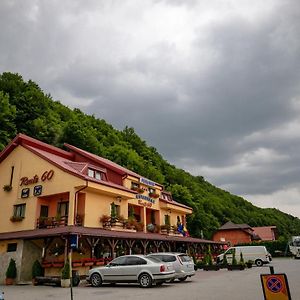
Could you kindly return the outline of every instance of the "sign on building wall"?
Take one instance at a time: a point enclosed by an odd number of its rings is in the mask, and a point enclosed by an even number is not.
[[[155,182],[152,181],[145,178],[140,178],[140,183],[142,183],[148,186],[153,186],[154,187],[156,185]]]
[[[26,177],[26,176],[21,178],[20,181],[20,186],[25,186],[33,184],[35,184],[41,181],[44,182],[52,179],[54,175],[54,170],[48,170],[50,171],[45,171],[41,176],[35,175],[31,178]]]
[[[140,194],[136,194],[136,198],[139,199],[147,201],[153,204],[155,204],[155,200],[147,196]]]

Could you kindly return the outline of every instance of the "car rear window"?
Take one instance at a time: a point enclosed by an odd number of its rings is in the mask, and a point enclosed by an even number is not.
[[[158,258],[151,256],[146,257],[151,261],[157,263],[161,263],[162,261]]]
[[[165,262],[172,262],[176,261],[176,257],[172,255],[163,255],[162,261],[163,260]]]
[[[191,257],[190,257],[187,255],[179,255],[180,258],[182,262],[191,262],[192,261]]]

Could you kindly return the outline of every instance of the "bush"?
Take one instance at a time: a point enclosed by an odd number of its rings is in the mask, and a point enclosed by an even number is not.
[[[235,249],[233,250],[232,259],[232,265],[237,265],[236,254]]]
[[[8,278],[15,279],[17,275],[16,263],[14,259],[11,258],[6,272],[6,278]]]
[[[62,270],[62,274],[61,278],[64,279],[70,279],[70,265],[68,260],[67,260]]]
[[[32,277],[33,279],[37,277],[38,276],[43,276],[43,269],[39,261],[37,260],[33,263],[32,270]]]

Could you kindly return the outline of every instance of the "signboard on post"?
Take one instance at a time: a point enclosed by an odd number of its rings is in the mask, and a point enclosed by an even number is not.
[[[77,249],[78,247],[78,235],[76,234],[71,234],[70,237],[70,248],[73,249]]]
[[[291,297],[289,289],[288,282],[286,274],[261,274],[260,276],[265,300],[291,300]]]

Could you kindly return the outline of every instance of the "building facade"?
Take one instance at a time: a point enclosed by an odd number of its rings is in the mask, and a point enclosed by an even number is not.
[[[65,143],[68,152],[21,134],[19,134],[0,154],[0,284],[4,281],[6,268],[10,258],[14,258],[17,264],[18,274],[17,282],[31,280],[31,269],[33,262],[37,259],[41,261],[45,270],[45,275],[59,275],[60,270],[70,251],[70,240],[76,240],[72,258],[72,265],[83,276],[91,266],[104,264],[115,256],[130,253],[147,253],[157,251],[191,251],[196,254],[202,253],[209,244],[217,251],[223,244],[189,237],[186,230],[186,216],[192,213],[192,208],[172,200],[172,195],[164,190],[163,186],[139,175],[108,160]]]

